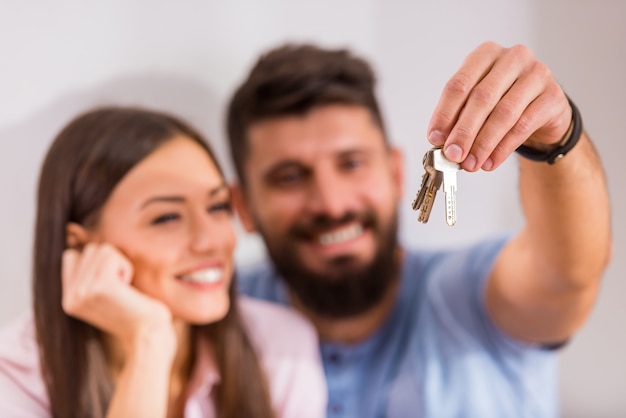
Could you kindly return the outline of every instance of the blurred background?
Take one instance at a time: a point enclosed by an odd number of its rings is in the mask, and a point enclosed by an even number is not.
[[[224,138],[224,108],[232,92],[261,52],[280,43],[306,41],[333,47],[349,47],[372,61],[379,75],[379,93],[391,140],[405,152],[406,197],[401,208],[401,238],[406,244],[419,247],[460,245],[485,236],[515,231],[523,224],[517,194],[517,163],[513,157],[494,173],[459,173],[458,223],[453,229],[445,226],[442,202],[436,202],[429,225],[419,224],[410,204],[420,183],[422,156],[429,146],[425,138],[428,121],[444,84],[471,50],[488,39],[509,46],[520,43],[530,46],[539,58],[547,64],[582,112],[585,127],[594,140],[606,169],[613,207],[614,255],[593,314],[580,333],[561,352],[561,393],[564,417],[626,417],[626,224],[620,214],[626,213],[626,189],[619,185],[624,176],[626,89],[626,2],[622,0],[441,0],[436,2],[391,0],[297,1],[280,0],[178,1],[111,0],[99,3],[59,0],[53,2],[0,0],[0,327],[30,306],[30,264],[37,176],[45,151],[58,130],[78,113],[98,104],[143,105],[176,113],[193,123],[210,138],[231,180],[233,172]],[[241,266],[265,256],[259,238],[242,233],[236,257]]]

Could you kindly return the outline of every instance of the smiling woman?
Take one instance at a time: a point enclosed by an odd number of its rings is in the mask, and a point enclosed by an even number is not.
[[[40,175],[34,258],[33,314],[16,320],[0,333],[0,416],[102,417],[109,416],[158,417],[324,417],[326,395],[315,333],[306,321],[286,308],[235,296],[233,253],[236,241],[233,225],[230,192],[210,148],[195,130],[170,115],[134,108],[101,108],[79,116],[58,135],[48,152]]]

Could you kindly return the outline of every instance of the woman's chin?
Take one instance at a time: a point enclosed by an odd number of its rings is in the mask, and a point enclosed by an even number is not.
[[[177,319],[193,325],[206,325],[220,321],[226,316],[230,307],[230,301],[227,297],[226,300],[214,302],[206,305],[193,307],[194,306],[186,306],[174,314]]]

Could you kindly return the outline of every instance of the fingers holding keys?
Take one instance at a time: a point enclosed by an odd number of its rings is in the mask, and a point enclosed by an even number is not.
[[[551,144],[558,142],[568,128],[571,116],[567,99],[548,68],[536,59],[528,47],[520,46],[505,48],[491,42],[481,45],[471,53],[446,85],[431,119],[428,130],[429,141],[435,145],[442,146],[447,159],[460,163],[462,168],[468,171],[475,171],[481,168],[491,170],[497,167],[520,145],[531,137],[542,143]]]
[[[475,171],[485,163],[502,138],[514,125],[516,120],[531,100],[536,91],[529,91],[522,95],[516,95],[512,88],[527,70],[528,62],[530,58],[524,49],[516,47],[507,49],[491,42],[481,45],[468,56],[460,68],[447,84],[431,120],[431,130],[441,131],[446,139],[443,145],[444,153],[448,159],[461,164],[462,168],[468,171]],[[457,114],[455,119],[442,118],[441,114]],[[501,162],[487,162],[494,166]]]
[[[432,117],[428,129],[428,139],[434,146],[442,146],[455,127],[473,89],[489,72],[499,53],[497,44],[487,43],[482,45],[467,56],[461,67],[450,79],[446,84]],[[466,131],[471,131],[470,126],[465,126]]]
[[[507,88],[500,97],[500,90],[494,105],[482,111],[474,109],[486,108],[478,101],[469,99],[459,123],[467,123],[464,119],[474,121],[477,127],[465,144],[468,149],[468,161],[464,162],[463,166],[466,170],[471,171],[480,169],[491,170],[496,168],[520,145],[525,141],[548,120],[550,109],[541,110],[543,103],[549,70],[542,63],[527,65],[526,70],[518,74],[513,66],[505,66],[505,70],[509,69],[517,75],[516,79],[512,81],[512,85],[508,86],[509,80],[496,74],[489,74],[481,84],[489,85],[485,89],[495,91],[498,85],[506,84]],[[456,140],[452,135],[451,140]]]

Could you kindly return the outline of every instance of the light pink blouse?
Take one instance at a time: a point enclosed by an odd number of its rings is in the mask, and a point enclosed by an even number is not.
[[[307,321],[292,310],[270,303],[241,296],[238,300],[244,322],[269,382],[272,405],[279,418],[325,418],[327,394],[315,331]],[[15,320],[0,331],[0,418],[27,418],[50,417],[48,399],[40,372],[38,352],[32,315],[28,314]],[[215,413],[210,394],[220,379],[212,357],[207,350],[199,350],[199,357],[189,386],[191,393],[185,407],[185,418],[215,418]]]

